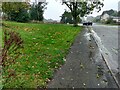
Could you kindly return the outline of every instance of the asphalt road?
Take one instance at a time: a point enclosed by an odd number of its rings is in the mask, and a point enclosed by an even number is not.
[[[119,51],[118,46],[118,26],[114,26],[102,25],[93,25],[93,29],[97,34],[100,38],[102,43],[104,46],[108,51],[105,52],[105,50],[102,51],[106,53],[106,55],[110,56],[110,58],[109,56],[110,60],[108,60],[108,62],[113,70],[117,70],[118,68],[118,49]]]
[[[118,37],[119,31],[118,33],[119,29],[118,26],[101,25],[96,25],[98,24],[94,25],[93,24],[92,28],[95,32],[98,37],[97,38],[99,37],[99,41],[101,41],[101,43],[100,48],[103,50],[101,50],[105,57],[107,62],[108,62],[108,64],[111,69],[113,73],[118,79],[119,82],[119,74],[117,73],[120,73],[119,68],[119,64],[120,64],[118,60],[119,59],[118,56],[119,56],[118,53],[119,55],[118,51],[119,53],[118,41]]]

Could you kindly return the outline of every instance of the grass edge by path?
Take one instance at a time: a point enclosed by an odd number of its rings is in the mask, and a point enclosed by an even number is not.
[[[71,30],[73,27],[72,26],[69,26]],[[68,51],[65,51],[68,52],[66,53],[67,56],[67,53],[69,52],[69,48]],[[62,25],[68,27],[67,25]],[[75,40],[76,36],[75,37],[73,41],[74,42],[74,40]],[[39,25],[38,23],[37,25],[35,24],[36,26]],[[53,28],[55,25],[53,25]],[[72,43],[70,46],[74,43]],[[15,22],[13,22],[15,24]],[[21,24],[20,22],[19,24]],[[26,24],[29,25],[29,24]],[[30,24],[33,25],[33,24]],[[80,30],[79,33],[80,33]],[[57,24],[59,26],[58,24]],[[51,24],[52,25],[52,24]],[[26,27],[26,26],[25,26]],[[75,29],[75,28],[74,28]],[[69,47],[70,48],[70,47]]]

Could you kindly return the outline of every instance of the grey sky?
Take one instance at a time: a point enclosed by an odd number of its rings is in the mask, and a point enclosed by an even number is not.
[[[120,0],[104,0],[103,4],[104,2],[104,6],[100,12],[98,14],[95,10],[92,15],[93,16],[94,16],[102,14],[103,11],[113,9],[118,11],[118,3]]]
[[[47,8],[44,13],[44,18],[47,19],[60,20],[60,16],[62,15],[65,10],[65,9],[69,9],[64,5],[63,6],[61,2],[60,1],[62,0],[46,0],[48,3]],[[103,4],[104,2],[104,7],[102,9],[98,14],[96,11],[96,9],[93,13],[92,16],[96,16],[101,14],[104,10],[110,10],[111,9],[118,10],[118,3],[120,0],[104,0]]]

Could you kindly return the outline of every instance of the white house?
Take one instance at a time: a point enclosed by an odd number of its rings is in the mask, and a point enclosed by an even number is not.
[[[110,17],[111,16],[106,13],[104,13],[101,17],[102,22],[103,21],[107,21]]]
[[[120,22],[120,18],[118,17],[111,16],[106,13],[105,13],[101,15],[101,21],[105,22],[106,21],[110,18],[112,18],[113,21]]]
[[[119,17],[113,17],[113,19],[112,17],[113,21],[120,22]]]

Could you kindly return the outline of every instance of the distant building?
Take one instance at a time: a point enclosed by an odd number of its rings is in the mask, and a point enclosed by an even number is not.
[[[106,13],[105,12],[102,16],[101,14],[101,20],[103,21],[107,21],[110,17],[111,16]]]
[[[46,23],[55,23],[53,24],[57,23],[55,24],[59,23],[59,21],[51,19],[44,19],[43,22]]]
[[[81,17],[81,19],[82,21],[80,22],[85,22],[86,21],[84,17]]]
[[[107,20],[111,18],[113,21],[119,22],[118,13],[117,11],[110,9],[112,10],[104,11],[100,17],[100,18],[102,22],[106,22]]]
[[[118,3],[118,11],[120,11],[120,0]]]
[[[92,20],[96,19],[92,16],[88,16],[87,19],[87,21],[92,22],[94,21]]]
[[[114,20],[112,21],[120,22],[119,19],[119,17],[112,17],[114,16],[110,17]]]

